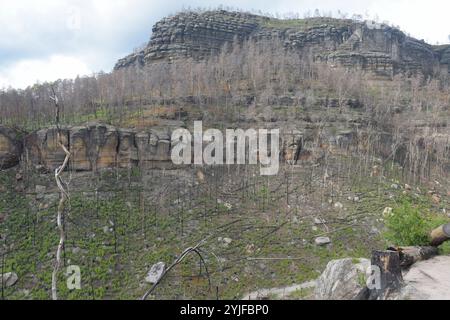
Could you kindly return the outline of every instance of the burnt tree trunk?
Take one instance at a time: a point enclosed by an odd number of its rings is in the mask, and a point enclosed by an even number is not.
[[[448,223],[437,228],[431,232],[431,245],[435,247],[437,247],[444,243],[445,241],[450,240],[450,223]]]
[[[385,300],[390,293],[397,291],[401,287],[403,280],[400,264],[400,252],[388,250],[388,251],[373,251],[371,260],[372,270],[376,273],[374,274],[375,280],[375,288],[371,289],[369,297],[370,300]]]
[[[417,262],[426,260],[430,259],[438,254],[438,247],[429,247],[412,246],[414,247],[409,247],[387,248],[390,250],[399,252],[400,262],[400,266],[402,269],[407,268]]]

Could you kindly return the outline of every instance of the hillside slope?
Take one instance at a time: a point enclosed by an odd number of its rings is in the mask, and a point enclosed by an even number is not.
[[[54,103],[48,97],[56,95],[61,103],[59,127],[62,143],[72,154],[62,178],[69,194],[63,221],[66,237],[58,283],[60,299],[137,299],[152,285],[146,279],[151,268],[161,262],[168,266],[186,249],[202,242],[203,262],[193,255],[177,265],[151,295],[151,299],[235,299],[262,288],[303,289],[294,285],[318,278],[331,259],[370,257],[371,250],[386,248],[386,213],[408,208],[424,219],[450,220],[450,83],[445,66],[449,60],[448,46],[434,47],[410,38],[394,28],[363,22],[322,18],[299,20],[280,20],[241,13],[216,11],[200,13],[182,13],[156,23],[151,41],[145,49],[120,61],[112,73],[39,84],[24,90],[0,90],[0,234],[1,270],[6,280],[0,294],[6,299],[50,299],[51,278],[59,236],[55,221],[60,195],[53,173],[66,157],[58,142]],[[174,129],[185,128],[193,132],[194,121],[202,121],[204,129],[280,129],[280,170],[275,176],[260,176],[260,165],[174,165],[170,154],[176,144],[170,137]],[[80,266],[82,289],[68,290],[65,272],[68,266]],[[436,68],[444,73],[427,78]],[[299,291],[289,298],[300,298],[306,293]]]

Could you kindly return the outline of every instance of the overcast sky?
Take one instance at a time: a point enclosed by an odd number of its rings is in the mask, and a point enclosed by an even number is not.
[[[450,25],[450,0],[342,0],[338,1],[326,0],[234,0],[230,1],[182,0],[167,0],[163,1],[147,0],[0,0],[0,88],[9,86],[23,88],[38,81],[48,81],[85,75],[101,71],[110,72],[118,58],[131,53],[133,49],[149,40],[153,24],[166,15],[173,14],[184,8],[214,8],[220,5],[238,8],[245,10],[258,10],[275,14],[297,12],[302,16],[308,11],[313,12],[317,9],[336,14],[338,10],[350,14],[361,14],[371,19],[378,17],[380,21],[389,21],[413,36],[431,43],[449,43]]]

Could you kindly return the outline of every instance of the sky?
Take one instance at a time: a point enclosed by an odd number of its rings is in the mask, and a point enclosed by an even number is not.
[[[0,0],[0,88],[24,88],[37,82],[52,81],[62,78],[73,78],[102,71],[107,72],[111,71],[116,61],[130,53],[136,48],[149,41],[152,27],[159,19],[184,9],[207,8],[214,9],[221,5],[225,8],[236,8],[248,11],[258,11],[276,14],[298,13],[301,17],[308,12],[313,13],[317,8],[322,12],[330,12],[337,16],[338,10],[349,15],[360,14],[371,20],[387,21],[401,28],[404,32],[433,44],[450,43],[450,20],[448,16],[450,9],[450,1],[446,0],[300,0],[230,0],[226,1],[206,0],[60,0]]]

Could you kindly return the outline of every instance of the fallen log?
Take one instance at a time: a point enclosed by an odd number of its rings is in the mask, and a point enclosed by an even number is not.
[[[430,235],[431,239],[431,246],[436,247],[440,246],[442,244],[446,241],[450,240],[450,222],[446,224],[441,226],[433,230]]]
[[[425,247],[415,246],[405,247],[388,248],[388,250],[393,251],[397,251],[399,254],[400,263],[400,267],[403,269],[407,268],[417,262],[427,260],[437,255],[438,255],[438,248],[429,246]]]
[[[377,286],[374,288],[365,287],[358,295],[356,299],[385,300],[391,294],[401,289],[403,283],[402,270],[408,268],[416,262],[427,260],[439,254],[438,247],[446,241],[450,240],[450,223],[438,227],[430,233],[430,246],[391,247],[384,251],[373,251],[371,260],[372,270],[377,270]]]

